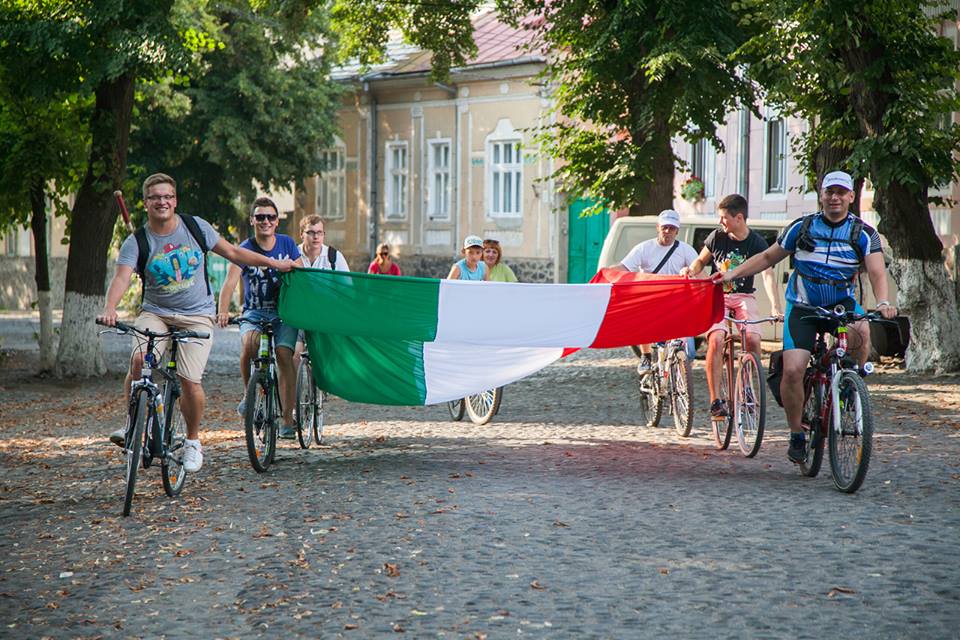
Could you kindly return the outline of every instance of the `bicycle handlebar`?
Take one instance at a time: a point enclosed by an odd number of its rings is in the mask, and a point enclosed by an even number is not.
[[[279,317],[272,319],[257,319],[242,315],[228,319],[228,325],[238,325],[244,322],[256,325],[262,332],[269,328],[272,330],[282,321]]]
[[[730,316],[727,316],[726,319],[736,324],[743,324],[750,325],[763,323],[768,322],[775,323],[784,321],[783,317],[775,316],[768,316],[768,317],[755,320],[739,320]]]
[[[112,326],[105,323],[98,319],[95,319],[95,323],[99,325],[115,328],[121,333],[136,333],[145,337],[181,339],[189,338],[206,339],[210,338],[210,332],[186,330],[176,330],[165,332],[155,332],[149,329],[141,329],[133,325],[118,321]]]
[[[861,314],[854,311],[848,311],[842,305],[838,305],[832,309],[810,305],[795,305],[795,307],[811,313],[811,315],[803,316],[803,319],[821,319],[837,321],[846,324],[860,321],[865,319],[871,322],[885,322],[895,324],[895,322],[884,318],[878,311],[872,311]]]

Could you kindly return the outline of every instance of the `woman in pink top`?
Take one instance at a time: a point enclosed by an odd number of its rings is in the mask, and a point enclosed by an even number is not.
[[[375,258],[370,264],[368,269],[368,273],[387,275],[401,276],[401,272],[398,266],[392,262],[389,245],[386,243],[382,243],[378,246]]]

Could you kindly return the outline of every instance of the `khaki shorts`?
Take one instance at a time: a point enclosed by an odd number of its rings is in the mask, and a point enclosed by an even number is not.
[[[145,311],[135,320],[135,326],[140,329],[149,329],[156,332],[163,332],[173,329],[191,330],[210,333],[210,338],[193,340],[179,343],[177,369],[178,375],[191,382],[201,383],[206,363],[212,348],[214,323],[212,316],[187,316],[181,315],[161,316]],[[135,334],[133,342],[133,354],[141,353],[146,346],[145,339],[141,336]],[[165,353],[170,339],[163,339],[156,342],[157,352]],[[166,362],[161,358],[161,364]]]
[[[738,320],[758,320],[759,314],[756,299],[754,294],[739,293],[724,294],[725,315],[732,315]],[[715,331],[720,331],[727,332],[727,327],[726,320],[722,320],[714,325],[707,331],[708,335]],[[755,324],[746,326],[747,333],[762,335],[760,325]],[[735,333],[739,333],[737,324],[733,326]]]

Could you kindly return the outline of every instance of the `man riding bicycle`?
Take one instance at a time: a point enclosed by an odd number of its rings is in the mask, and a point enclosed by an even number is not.
[[[274,339],[278,377],[283,409],[283,424],[278,437],[290,439],[296,436],[293,415],[295,400],[295,371],[293,355],[299,330],[279,320],[278,306],[281,283],[279,275],[275,269],[250,266],[231,265],[220,293],[217,320],[219,326],[224,327],[229,323],[229,305],[238,281],[243,280],[243,317],[249,320],[264,321],[275,321]],[[245,240],[239,247],[272,259],[300,261],[301,253],[293,238],[276,232],[279,222],[279,212],[275,203],[268,197],[258,197],[251,208],[250,222],[254,229],[254,237]],[[255,358],[259,347],[259,326],[251,322],[240,322],[241,343],[240,367],[244,391],[249,383],[251,361]],[[242,399],[237,408],[238,415],[244,417],[246,399]]]
[[[116,307],[129,286],[132,274],[137,270],[143,283],[143,310],[134,323],[139,328],[162,332],[177,329],[211,332],[215,309],[206,269],[206,251],[210,250],[233,262],[290,271],[295,265],[291,260],[275,260],[235,246],[220,237],[210,224],[200,218],[176,215],[176,183],[170,176],[160,173],[149,176],[143,183],[143,196],[147,214],[147,224],[125,240],[121,247],[114,276],[109,287],[100,321],[108,326],[115,326],[118,316]],[[199,437],[199,428],[205,404],[202,377],[213,339],[184,342],[179,349],[178,373],[182,384],[181,410],[186,423],[187,432],[182,461],[184,470],[192,473],[201,469],[203,458]],[[135,339],[128,372],[124,384],[125,395],[129,398],[132,379],[140,377],[143,360],[142,345]],[[124,446],[125,428],[110,434],[110,440],[119,446]],[[164,342],[158,341],[158,349],[163,352]]]
[[[655,274],[675,275],[680,273],[681,269],[689,267],[697,257],[695,249],[688,244],[677,239],[680,226],[680,216],[675,210],[667,209],[659,214],[657,222],[657,236],[634,246],[621,262],[613,267],[614,270]],[[649,343],[640,345],[641,359],[637,369],[641,375],[649,374],[652,367],[652,347]]]
[[[700,254],[690,267],[686,267],[680,271],[681,275],[693,276],[701,272],[706,264],[712,264],[712,273],[728,272],[766,250],[767,243],[760,234],[748,227],[747,199],[738,194],[731,194],[723,198],[717,206],[720,227],[707,236]],[[730,415],[725,399],[719,397],[722,375],[724,343],[727,330],[726,320],[722,320],[709,328],[707,335],[708,346],[706,360],[706,372],[711,401],[710,414],[714,417],[724,417]],[[759,320],[759,315],[755,294],[753,272],[726,280],[730,284],[724,287],[724,299],[725,311],[739,320]],[[767,269],[761,274],[774,316],[779,316],[779,293],[771,270]],[[760,330],[756,324],[749,324],[747,328],[747,347],[760,362],[761,338]]]
[[[849,311],[864,312],[854,298],[856,279],[862,264],[866,269],[880,314],[887,319],[895,318],[897,310],[888,300],[887,278],[879,235],[876,230],[848,211],[855,198],[853,178],[845,172],[835,171],[824,176],[820,192],[822,211],[795,220],[783,231],[774,245],[736,268],[714,277],[719,281],[727,282],[753,274],[774,265],[789,255],[794,254],[795,267],[786,292],[786,313],[783,343],[783,376],[781,382],[781,395],[790,431],[789,459],[795,463],[804,463],[805,437],[801,425],[803,398],[803,375],[813,349],[817,330],[817,321],[798,305],[829,307],[842,305]],[[868,322],[862,320],[852,325],[860,339],[851,341],[850,350],[862,369],[870,353],[870,336]]]

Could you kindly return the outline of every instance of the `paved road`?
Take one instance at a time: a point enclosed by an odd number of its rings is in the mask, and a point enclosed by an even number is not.
[[[756,460],[713,450],[700,416],[692,438],[678,439],[669,428],[635,427],[632,358],[625,350],[580,353],[508,388],[499,417],[486,427],[450,422],[443,407],[401,408],[330,402],[324,446],[303,451],[285,444],[269,474],[257,475],[250,469],[234,413],[240,386],[231,374],[235,334],[222,333],[207,385],[210,399],[205,444],[208,462],[177,501],[165,497],[154,469],[142,477],[131,518],[120,518],[122,485],[117,450],[103,439],[121,413],[117,375],[83,384],[29,378],[30,355],[21,351],[0,363],[0,637],[378,637],[406,632],[410,637],[480,638],[789,637],[956,638],[960,615],[960,393],[956,378],[917,380],[888,367],[870,382],[881,419],[871,471],[861,492],[851,496],[834,491],[828,474],[804,480],[786,460],[782,411],[772,411],[770,434]],[[4,347],[16,343],[16,322],[0,321]],[[703,362],[697,362],[696,391],[704,398]],[[112,349],[113,367],[124,361],[123,348]]]

